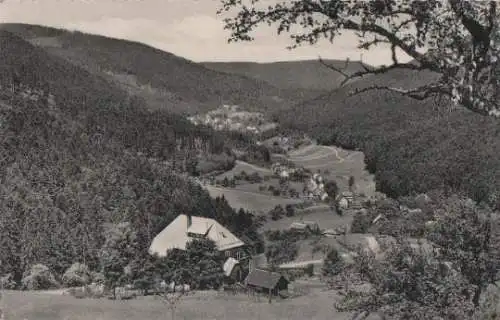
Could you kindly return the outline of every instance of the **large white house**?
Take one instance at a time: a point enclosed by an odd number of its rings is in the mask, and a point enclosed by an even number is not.
[[[168,250],[175,249],[185,250],[188,242],[194,239],[210,239],[214,242],[218,250],[224,252],[226,257],[233,257],[239,260],[245,255],[245,248],[246,244],[233,234],[227,229],[216,221],[210,218],[191,216],[181,214],[175,219],[153,239],[149,249],[150,254],[156,254],[160,256],[165,256]]]

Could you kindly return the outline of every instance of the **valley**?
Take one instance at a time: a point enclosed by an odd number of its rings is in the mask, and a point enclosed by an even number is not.
[[[402,297],[398,303],[418,291],[431,310],[441,310],[432,304],[445,298],[439,295],[443,286],[454,297],[471,288],[481,288],[476,297],[486,294],[476,274],[491,282],[498,280],[493,273],[500,235],[498,180],[500,176],[498,119],[483,118],[460,108],[444,111],[447,101],[431,98],[418,102],[390,93],[378,91],[352,96],[350,91],[381,83],[408,87],[433,80],[433,74],[395,69],[385,74],[362,78],[340,87],[342,77],[314,61],[262,63],[197,63],[140,43],[33,25],[5,24],[0,26],[0,131],[3,141],[0,147],[0,238],[0,319],[80,320],[162,319],[166,313],[186,320],[205,319],[354,319],[350,303],[379,303],[381,298]],[[419,284],[422,271],[429,272],[429,287],[415,289],[412,285]],[[345,72],[353,73],[367,66],[355,62]],[[329,60],[331,65],[342,66],[342,61]]]

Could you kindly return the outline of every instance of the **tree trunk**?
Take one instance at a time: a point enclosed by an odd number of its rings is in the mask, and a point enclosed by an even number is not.
[[[175,310],[176,312],[175,308],[176,307],[171,307],[171,320],[175,320]]]
[[[479,285],[475,291],[474,294],[473,299],[473,303],[476,308],[479,307],[480,301],[479,302],[481,295],[482,291],[482,287]]]

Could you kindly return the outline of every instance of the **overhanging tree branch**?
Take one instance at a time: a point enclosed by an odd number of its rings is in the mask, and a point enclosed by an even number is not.
[[[251,41],[249,34],[257,26],[262,24],[277,25],[278,34],[288,32],[294,44],[291,48],[304,44],[315,44],[322,38],[334,42],[337,36],[346,31],[355,33],[360,39],[359,49],[368,50],[380,44],[390,44],[391,65],[371,68],[363,65],[363,69],[352,74],[343,69],[329,65],[320,59],[322,64],[344,76],[343,86],[354,78],[372,74],[383,74],[395,69],[422,70],[430,71],[441,75],[439,82],[409,90],[389,89],[413,98],[427,97],[436,94],[451,96],[453,101],[481,114],[492,114],[492,110],[500,110],[498,101],[500,97],[500,58],[500,17],[496,11],[497,1],[449,0],[395,0],[391,1],[369,0],[364,1],[316,0],[298,0],[284,1],[274,5],[258,8],[259,0],[235,0],[222,0],[222,8],[220,12],[229,12],[236,8],[236,15],[225,20],[226,24],[225,28],[231,31],[230,41]],[[397,54],[399,49],[415,61],[409,63],[401,63]],[[294,27],[298,27],[296,31],[291,31]],[[381,85],[372,89],[385,87]],[[367,39],[367,35],[374,37]]]

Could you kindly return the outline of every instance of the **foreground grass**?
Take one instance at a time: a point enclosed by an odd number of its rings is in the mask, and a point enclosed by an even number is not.
[[[339,297],[332,291],[325,291],[321,284],[314,285],[297,283],[293,285],[302,296],[285,300],[273,301],[270,305],[264,297],[257,301],[253,300],[244,294],[235,296],[212,292],[201,292],[184,298],[179,305],[176,319],[190,320],[203,319],[253,320],[258,319],[281,320],[287,319],[291,320],[318,319],[343,320],[349,318],[349,314],[336,312],[333,306],[334,301]],[[104,299],[76,299],[68,296],[54,295],[31,292],[6,292],[5,299],[6,319],[67,320],[123,320],[127,319],[136,320],[170,319],[170,312],[164,303],[151,297],[127,301],[115,301]]]

